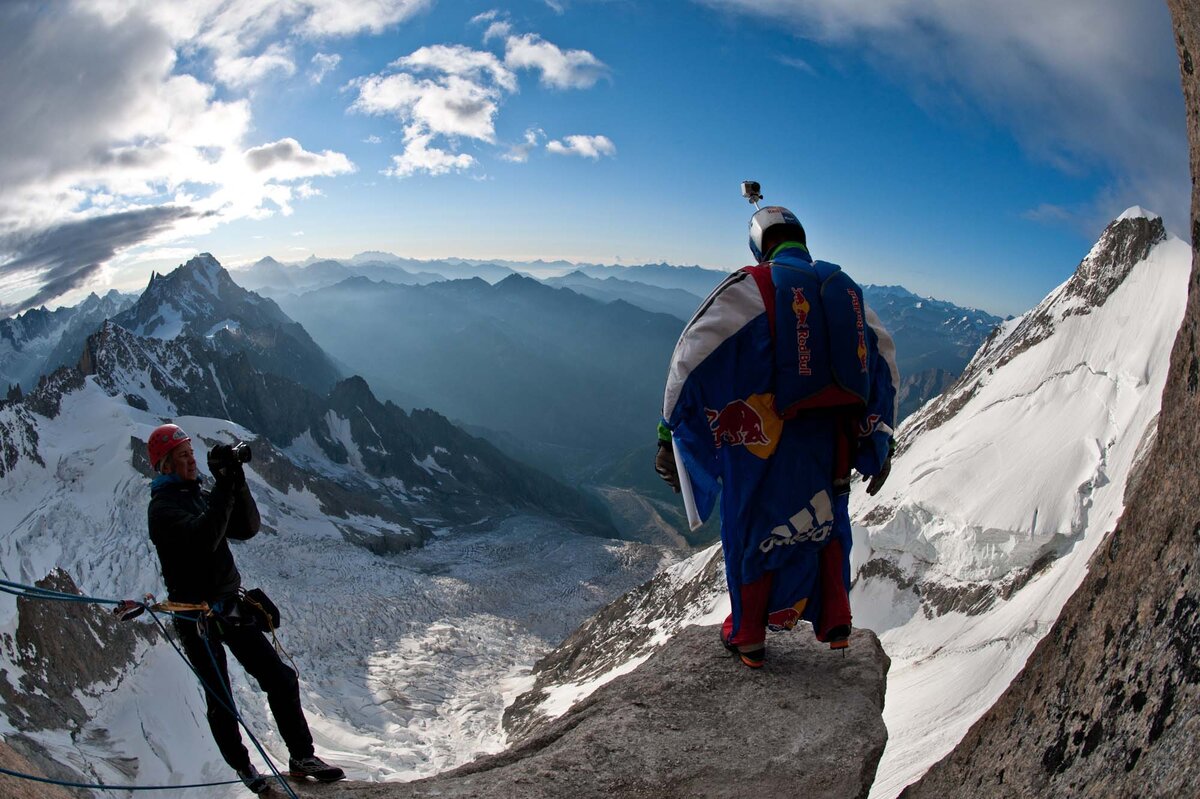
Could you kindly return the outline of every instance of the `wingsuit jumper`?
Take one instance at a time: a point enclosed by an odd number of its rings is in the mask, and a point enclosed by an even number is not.
[[[750,223],[750,247],[758,263],[733,273],[712,292],[687,324],[674,350],[666,383],[655,470],[683,496],[693,530],[709,517],[719,495],[721,503],[721,536],[732,611],[722,627],[722,643],[752,669],[764,665],[766,629],[791,629],[801,618],[812,623],[817,639],[837,649],[847,645],[853,623],[849,603],[851,532],[848,507],[852,469],[870,478],[867,493],[877,493],[890,470],[899,380],[893,340],[864,300],[861,288],[837,265],[812,259],[801,222],[788,209],[770,205],[755,212]]]
[[[219,751],[246,786],[257,795],[270,790],[270,781],[255,769],[242,742],[233,706],[225,649],[229,650],[266,693],[273,716],[290,753],[288,776],[327,782],[344,779],[344,770],[327,764],[314,755],[313,740],[300,703],[298,678],[294,670],[283,662],[260,628],[258,612],[241,597],[241,579],[227,540],[249,540],[261,527],[258,509],[248,487],[241,462],[230,445],[213,446],[207,461],[215,482],[210,492],[202,488],[189,436],[175,424],[164,424],[152,431],[147,445],[150,462],[159,474],[152,483],[148,515],[149,535],[156,548],[171,602],[209,605],[211,612],[175,616],[174,626],[189,662],[206,686],[207,718]]]

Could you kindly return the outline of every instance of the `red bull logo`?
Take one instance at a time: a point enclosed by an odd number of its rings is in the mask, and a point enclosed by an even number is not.
[[[759,412],[744,400],[738,399],[729,403],[720,412],[706,408],[705,412],[710,428],[713,433],[715,446],[719,448],[725,443],[735,446],[742,445],[769,445],[771,441],[764,431],[763,420]]]
[[[794,314],[796,315],[798,324],[807,324],[807,319],[808,315],[811,310],[811,306],[804,294],[802,288],[792,288],[793,295],[792,308]]]

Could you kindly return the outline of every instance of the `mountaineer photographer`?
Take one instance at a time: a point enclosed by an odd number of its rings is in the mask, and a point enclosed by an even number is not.
[[[342,769],[326,764],[314,755],[313,742],[300,702],[296,671],[284,664],[264,634],[264,611],[243,598],[241,579],[227,540],[249,540],[259,531],[260,517],[243,472],[243,464],[250,460],[250,449],[243,444],[213,446],[207,460],[214,482],[211,491],[202,488],[189,436],[175,424],[164,424],[154,430],[147,441],[149,459],[158,476],[152,481],[148,517],[149,535],[156,548],[171,602],[208,605],[212,612],[176,616],[174,623],[186,656],[206,686],[207,719],[221,754],[251,791],[261,794],[270,790],[270,781],[256,770],[241,739],[237,719],[233,711],[225,647],[266,692],[270,708],[290,753],[288,776],[328,782],[345,778]]]

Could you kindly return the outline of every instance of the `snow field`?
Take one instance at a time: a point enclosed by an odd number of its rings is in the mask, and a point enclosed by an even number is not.
[[[890,560],[912,578],[947,588],[997,582],[1051,551],[1058,558],[1014,595],[976,616],[953,611],[929,618],[916,594],[885,579],[858,580],[851,597],[856,626],[874,628],[892,660],[884,716],[890,735],[871,794],[872,799],[891,799],[954,747],[969,728],[1004,692],[1085,576],[1088,560],[1123,513],[1126,485],[1153,438],[1172,347],[1184,311],[1191,258],[1190,247],[1172,236],[1152,249],[1100,306],[1080,315],[1080,299],[1064,297],[1064,284],[1031,313],[1050,312],[1055,333],[1001,365],[987,369],[973,397],[943,424],[916,437],[896,461],[884,492],[870,499],[858,487],[851,506],[858,520],[880,505],[897,509],[891,520],[868,529],[869,547],[855,546]],[[1002,336],[1014,335],[1021,319],[1004,324]]]

